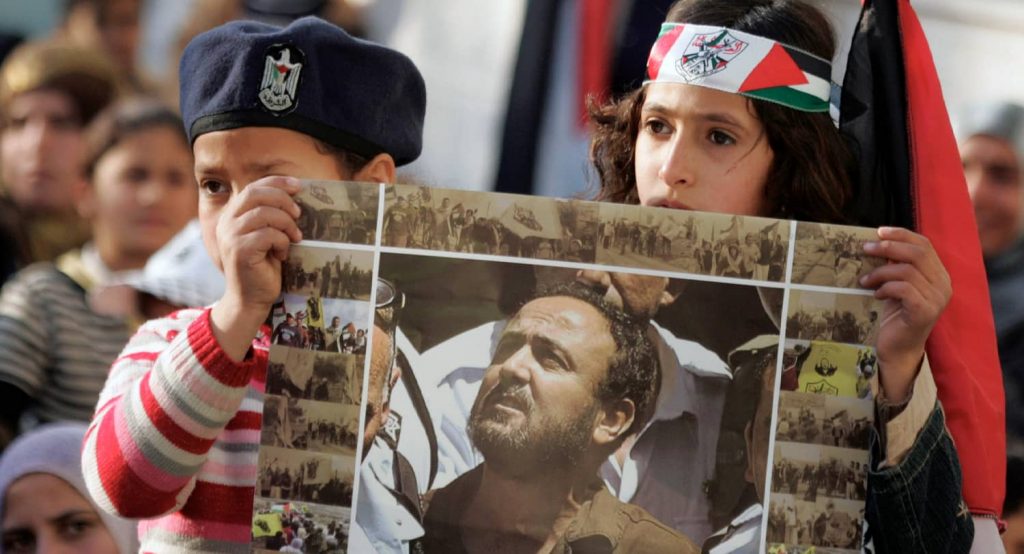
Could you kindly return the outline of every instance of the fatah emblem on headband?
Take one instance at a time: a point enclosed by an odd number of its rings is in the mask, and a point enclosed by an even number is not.
[[[263,76],[258,97],[265,108],[275,114],[284,114],[295,108],[297,90],[304,59],[303,53],[293,46],[284,44],[276,44],[267,49]]]
[[[696,34],[684,51],[681,57],[676,63],[676,69],[686,80],[690,81],[706,77],[724,70],[732,60],[742,53],[748,44],[730,34],[728,30],[723,30],[717,33]]]

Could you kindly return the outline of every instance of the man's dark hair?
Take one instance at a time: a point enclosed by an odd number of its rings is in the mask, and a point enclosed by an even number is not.
[[[647,334],[647,321],[629,316],[626,312],[610,303],[599,293],[587,285],[577,282],[564,282],[540,288],[531,300],[549,297],[571,297],[585,302],[596,308],[609,323],[609,331],[615,343],[616,355],[610,360],[607,373],[596,391],[597,398],[604,403],[625,399],[631,399],[635,406],[635,417],[628,434],[638,432],[653,413],[654,402],[660,388],[660,367],[653,344]]]

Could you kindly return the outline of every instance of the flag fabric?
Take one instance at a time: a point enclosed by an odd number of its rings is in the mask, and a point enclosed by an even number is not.
[[[731,217],[729,226],[719,232],[721,237],[726,238],[724,239],[738,242],[739,240],[742,225],[739,216],[733,215]]]
[[[309,193],[303,197],[303,201],[308,205],[316,209],[329,209],[343,211],[348,211],[354,208],[348,196],[346,186],[335,183],[327,182],[318,182],[314,181],[306,184]]]
[[[930,239],[952,279],[953,297],[929,337],[927,352],[949,428],[957,449],[963,473],[963,496],[973,514],[1000,516],[1005,490],[1005,410],[1003,388],[987,285],[974,216],[968,194],[957,147],[942,96],[940,84],[923,30],[908,0],[882,1],[864,0],[859,26],[852,43],[843,89],[840,129],[855,141],[861,169],[854,205],[858,225],[898,225],[914,229]]]
[[[313,373],[313,367],[315,360],[315,352],[308,350],[293,348],[285,349],[285,358],[283,362],[286,369],[286,374],[293,385],[301,390],[305,389],[311,378]]]
[[[267,537],[271,537],[282,531],[282,524],[280,514],[276,513],[269,513],[265,514],[256,514],[253,519],[252,530],[252,534],[253,538]]]
[[[305,324],[311,329],[316,328],[323,330],[324,327],[323,306],[322,299],[318,296],[312,295],[307,298],[306,307],[307,307]]]
[[[564,237],[564,233],[556,204],[551,202],[537,203],[532,206],[515,202],[505,210],[498,221],[511,232],[522,238],[529,237],[538,237],[548,239],[560,239]]]
[[[278,420],[279,424],[277,428],[278,438],[282,446],[290,448],[294,448],[293,439],[294,436],[290,413],[290,408],[288,403],[288,399],[282,399],[278,406]]]
[[[831,91],[830,75],[831,67],[828,61],[802,51],[753,34],[720,27],[677,23],[663,23],[659,37],[652,47],[647,66],[649,82],[667,82],[698,85],[778,103],[803,111],[828,111]]]

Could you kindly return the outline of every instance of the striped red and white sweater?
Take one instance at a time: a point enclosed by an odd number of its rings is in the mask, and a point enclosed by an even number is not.
[[[145,519],[138,524],[142,551],[163,554],[179,552],[249,552],[249,547],[269,341],[265,328],[254,341],[252,351],[243,363],[232,361],[217,343],[212,330],[209,310],[189,309],[143,324],[112,367],[84,442],[83,469],[90,492],[102,508],[121,517]]]

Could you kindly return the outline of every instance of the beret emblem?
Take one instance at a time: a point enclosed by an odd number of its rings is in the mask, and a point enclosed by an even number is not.
[[[258,95],[260,102],[264,108],[275,114],[282,115],[292,111],[296,105],[296,97],[305,56],[299,49],[287,44],[276,44],[269,47],[266,52],[264,70]]]

